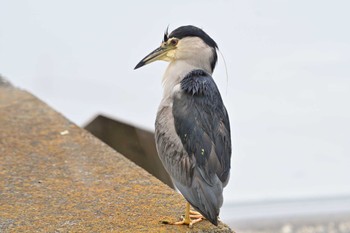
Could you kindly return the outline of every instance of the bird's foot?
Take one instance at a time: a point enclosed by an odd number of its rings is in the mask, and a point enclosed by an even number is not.
[[[188,219],[185,218],[185,216],[181,216],[182,220],[180,221],[174,222],[166,221],[168,220],[162,221],[163,224],[176,225],[188,225],[190,229],[191,228],[192,228],[194,224],[199,222],[205,219],[199,212],[193,211],[193,212],[191,211]]]
[[[185,214],[181,216],[182,220],[177,222],[163,221],[162,222],[163,224],[178,225],[188,225],[191,229],[193,226],[193,224],[197,223],[205,219],[200,213],[196,211],[190,210],[190,204],[188,203],[187,202]]]
[[[193,218],[192,217],[188,219],[187,219],[183,217],[182,216],[182,220],[180,221],[170,223],[168,224],[175,225],[188,225],[190,229],[191,228],[192,228],[194,224],[199,222],[203,220],[204,218],[201,214],[200,217],[197,215]]]
[[[203,215],[196,211],[192,210],[190,210],[189,215],[191,219],[196,219],[194,220],[200,219],[202,220],[206,218],[203,216]]]

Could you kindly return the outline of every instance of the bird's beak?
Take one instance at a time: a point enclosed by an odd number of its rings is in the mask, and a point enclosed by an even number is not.
[[[136,65],[134,69],[137,69],[143,66],[153,62],[157,60],[165,60],[167,56],[167,52],[173,48],[170,47],[165,45],[167,44],[163,43],[162,44],[159,48],[156,49],[144,58]]]

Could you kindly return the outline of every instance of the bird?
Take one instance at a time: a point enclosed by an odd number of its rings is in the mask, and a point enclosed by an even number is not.
[[[158,155],[176,187],[187,201],[184,216],[181,221],[170,223],[177,225],[187,225],[191,227],[196,223],[206,219],[217,227],[220,209],[223,203],[223,189],[227,184],[230,178],[231,156],[231,138],[229,117],[218,88],[212,76],[218,58],[217,53],[218,47],[216,42],[205,32],[200,28],[190,25],[175,28],[169,35],[167,28],[160,46],[141,60],[134,69],[138,68],[158,60],[170,62],[163,76],[162,82],[163,86],[163,95],[157,113],[155,124],[155,138]],[[191,205],[196,211],[190,210]]]

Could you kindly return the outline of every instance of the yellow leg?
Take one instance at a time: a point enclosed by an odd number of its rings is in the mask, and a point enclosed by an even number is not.
[[[194,226],[192,225],[203,220],[204,218],[201,214],[195,211],[190,210],[190,205],[187,201],[186,206],[185,215],[183,219],[182,220],[177,222],[171,223],[169,224],[178,225],[189,225],[189,227],[190,227]],[[193,220],[190,218],[194,218]]]
[[[172,223],[172,224],[177,225],[190,225],[191,221],[190,216],[190,205],[187,201],[186,206],[185,213],[185,217],[180,221]]]

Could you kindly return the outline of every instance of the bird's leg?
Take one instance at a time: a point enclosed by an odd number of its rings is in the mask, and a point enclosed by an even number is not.
[[[186,204],[185,215],[181,221],[175,222],[171,224],[178,225],[189,225],[191,224],[190,213],[190,204],[187,202]]]
[[[181,221],[172,223],[170,224],[177,225],[189,225],[189,227],[192,227],[195,223],[199,222],[205,218],[198,212],[190,210],[190,205],[187,201],[186,206],[185,215]],[[193,219],[193,220],[191,219],[192,217]]]

